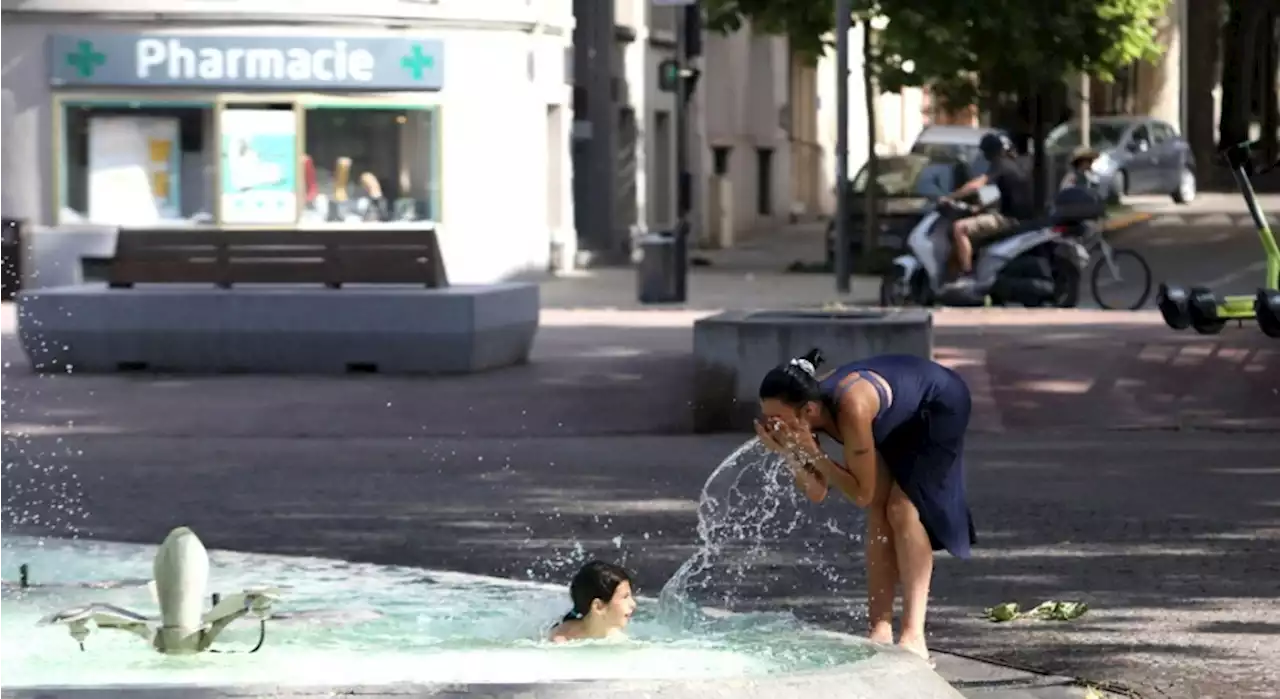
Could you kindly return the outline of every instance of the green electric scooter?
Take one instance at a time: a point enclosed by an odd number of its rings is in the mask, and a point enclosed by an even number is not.
[[[1280,253],[1266,216],[1261,209],[1252,186],[1251,177],[1280,167],[1280,160],[1254,174],[1249,150],[1253,143],[1245,142],[1223,150],[1223,156],[1231,170],[1258,231],[1265,258],[1265,279],[1262,287],[1253,295],[1234,295],[1217,298],[1212,290],[1204,287],[1187,288],[1165,284],[1160,285],[1157,297],[1157,305],[1167,325],[1177,331],[1190,327],[1200,334],[1218,334],[1229,321],[1237,321],[1242,325],[1245,320],[1255,319],[1263,332],[1269,337],[1280,338]]]

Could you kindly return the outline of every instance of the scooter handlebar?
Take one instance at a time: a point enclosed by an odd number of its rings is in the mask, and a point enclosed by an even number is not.
[[[961,215],[972,215],[978,213],[979,208],[967,203],[944,198],[939,200],[937,204],[938,208],[945,213],[949,213]]]
[[[1265,174],[1280,167],[1280,159],[1260,169],[1256,169],[1251,157],[1251,149],[1260,142],[1256,141],[1245,141],[1226,148],[1221,151],[1222,157],[1232,169],[1240,169],[1255,176]]]

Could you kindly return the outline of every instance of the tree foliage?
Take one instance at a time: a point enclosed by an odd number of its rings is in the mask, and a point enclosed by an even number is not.
[[[787,36],[794,51],[811,58],[819,57],[827,47],[834,29],[837,0],[702,0],[701,5],[704,11],[706,28],[724,33],[736,32],[748,21],[757,32]],[[856,17],[868,11],[873,4],[873,0],[854,0],[854,13]]]
[[[942,100],[961,105],[974,103],[978,95],[1015,91],[1057,80],[1072,72],[1085,71],[1102,81],[1110,81],[1118,70],[1137,60],[1157,58],[1162,50],[1156,32],[1170,0],[876,0],[853,0],[855,21],[878,15],[889,21],[877,40],[878,53],[873,67],[884,90],[928,84]],[[824,50],[834,28],[836,0],[703,0],[709,28],[730,32],[749,20],[758,31],[788,35],[795,51],[816,57]]]

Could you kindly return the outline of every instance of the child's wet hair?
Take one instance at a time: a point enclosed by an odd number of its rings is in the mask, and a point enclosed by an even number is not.
[[[606,603],[611,601],[618,587],[624,582],[631,583],[631,576],[625,568],[604,561],[594,560],[584,565],[575,575],[570,584],[570,594],[574,607],[564,616],[563,621],[582,619],[590,612],[593,600],[599,599]]]

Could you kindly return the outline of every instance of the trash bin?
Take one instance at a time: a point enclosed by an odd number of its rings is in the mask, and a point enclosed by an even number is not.
[[[2,259],[0,271],[3,287],[3,300],[11,300],[21,288],[22,282],[22,221],[4,216],[2,220],[3,229],[0,244],[2,251]]]
[[[640,257],[637,267],[637,299],[643,304],[682,303],[687,299],[687,236],[678,229],[644,236],[638,239]]]

